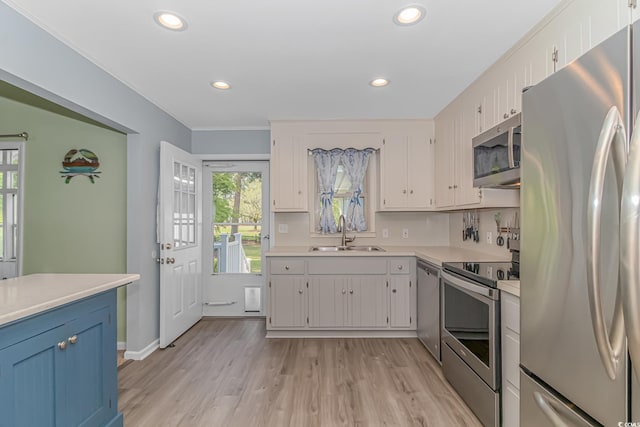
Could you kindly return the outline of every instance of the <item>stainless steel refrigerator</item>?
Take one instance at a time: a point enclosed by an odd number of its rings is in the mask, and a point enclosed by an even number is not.
[[[640,26],[620,31],[569,65],[523,93],[521,192],[522,229],[521,252],[521,355],[520,414],[521,426],[618,426],[620,422],[640,422],[639,390],[634,369],[640,369],[640,363],[629,362],[640,356],[636,349],[640,343],[639,264],[640,146],[640,129],[633,128],[639,99],[635,77],[640,75]]]

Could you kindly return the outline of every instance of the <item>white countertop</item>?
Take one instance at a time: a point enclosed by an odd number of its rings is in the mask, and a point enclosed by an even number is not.
[[[54,308],[121,286],[140,279],[140,274],[33,274],[0,281],[0,326],[16,320]]]
[[[443,262],[460,262],[467,261],[480,262],[503,261],[511,261],[506,257],[485,253],[464,248],[445,246],[391,246],[377,245],[386,250],[383,252],[369,252],[351,251],[329,252],[309,252],[310,246],[291,246],[273,247],[266,253],[266,257],[303,256],[321,257],[332,256],[410,256],[415,256],[421,259],[441,267]]]
[[[498,281],[497,287],[501,290],[507,292],[515,296],[520,297],[520,281],[518,280],[501,280],[503,281]]]

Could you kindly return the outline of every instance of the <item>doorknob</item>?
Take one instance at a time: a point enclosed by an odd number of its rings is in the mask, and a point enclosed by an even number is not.
[[[175,262],[175,258],[167,258],[167,264],[174,264]]]

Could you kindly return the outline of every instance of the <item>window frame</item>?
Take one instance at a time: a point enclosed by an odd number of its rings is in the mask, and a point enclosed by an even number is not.
[[[0,150],[18,150],[18,158],[17,177],[18,181],[16,191],[5,191],[4,186],[0,189],[4,194],[15,193],[18,199],[17,206],[17,214],[15,220],[17,222],[16,233],[15,258],[5,259],[0,259],[0,263],[16,263],[15,270],[17,276],[22,276],[23,267],[24,217],[24,191],[25,151],[25,142],[15,141],[2,141],[0,144]],[[3,256],[7,251],[8,245],[4,238],[6,235],[6,227],[4,227],[4,213],[3,215],[3,238],[0,244],[3,244]],[[14,168],[5,168],[3,164],[2,171],[15,170]],[[3,210],[6,206],[6,203],[3,203]],[[2,273],[4,276],[4,268]]]

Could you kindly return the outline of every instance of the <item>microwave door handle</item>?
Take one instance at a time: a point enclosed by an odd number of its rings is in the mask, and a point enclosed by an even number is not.
[[[621,208],[620,233],[620,267],[624,321],[627,334],[629,353],[636,377],[640,382],[640,278],[638,236],[640,229],[640,132],[638,128],[640,119],[640,112],[635,122],[636,127],[632,134],[628,162],[624,179]]]
[[[513,169],[514,167],[515,169],[514,150],[514,145],[513,141],[514,131],[515,127],[509,127],[508,132],[508,156],[509,168]]]
[[[615,380],[622,356],[624,344],[624,324],[622,304],[620,296],[621,287],[620,277],[616,277],[616,299],[611,327],[611,331],[608,331],[601,298],[600,270],[601,250],[600,246],[602,202],[607,163],[613,153],[613,162],[618,189],[618,198],[621,198],[623,178],[625,179],[625,163],[626,135],[621,117],[617,108],[613,105],[607,114],[600,133],[594,156],[588,196],[587,225],[587,287],[592,325],[598,351],[605,370],[611,380]],[[621,237],[626,234],[621,231]]]

